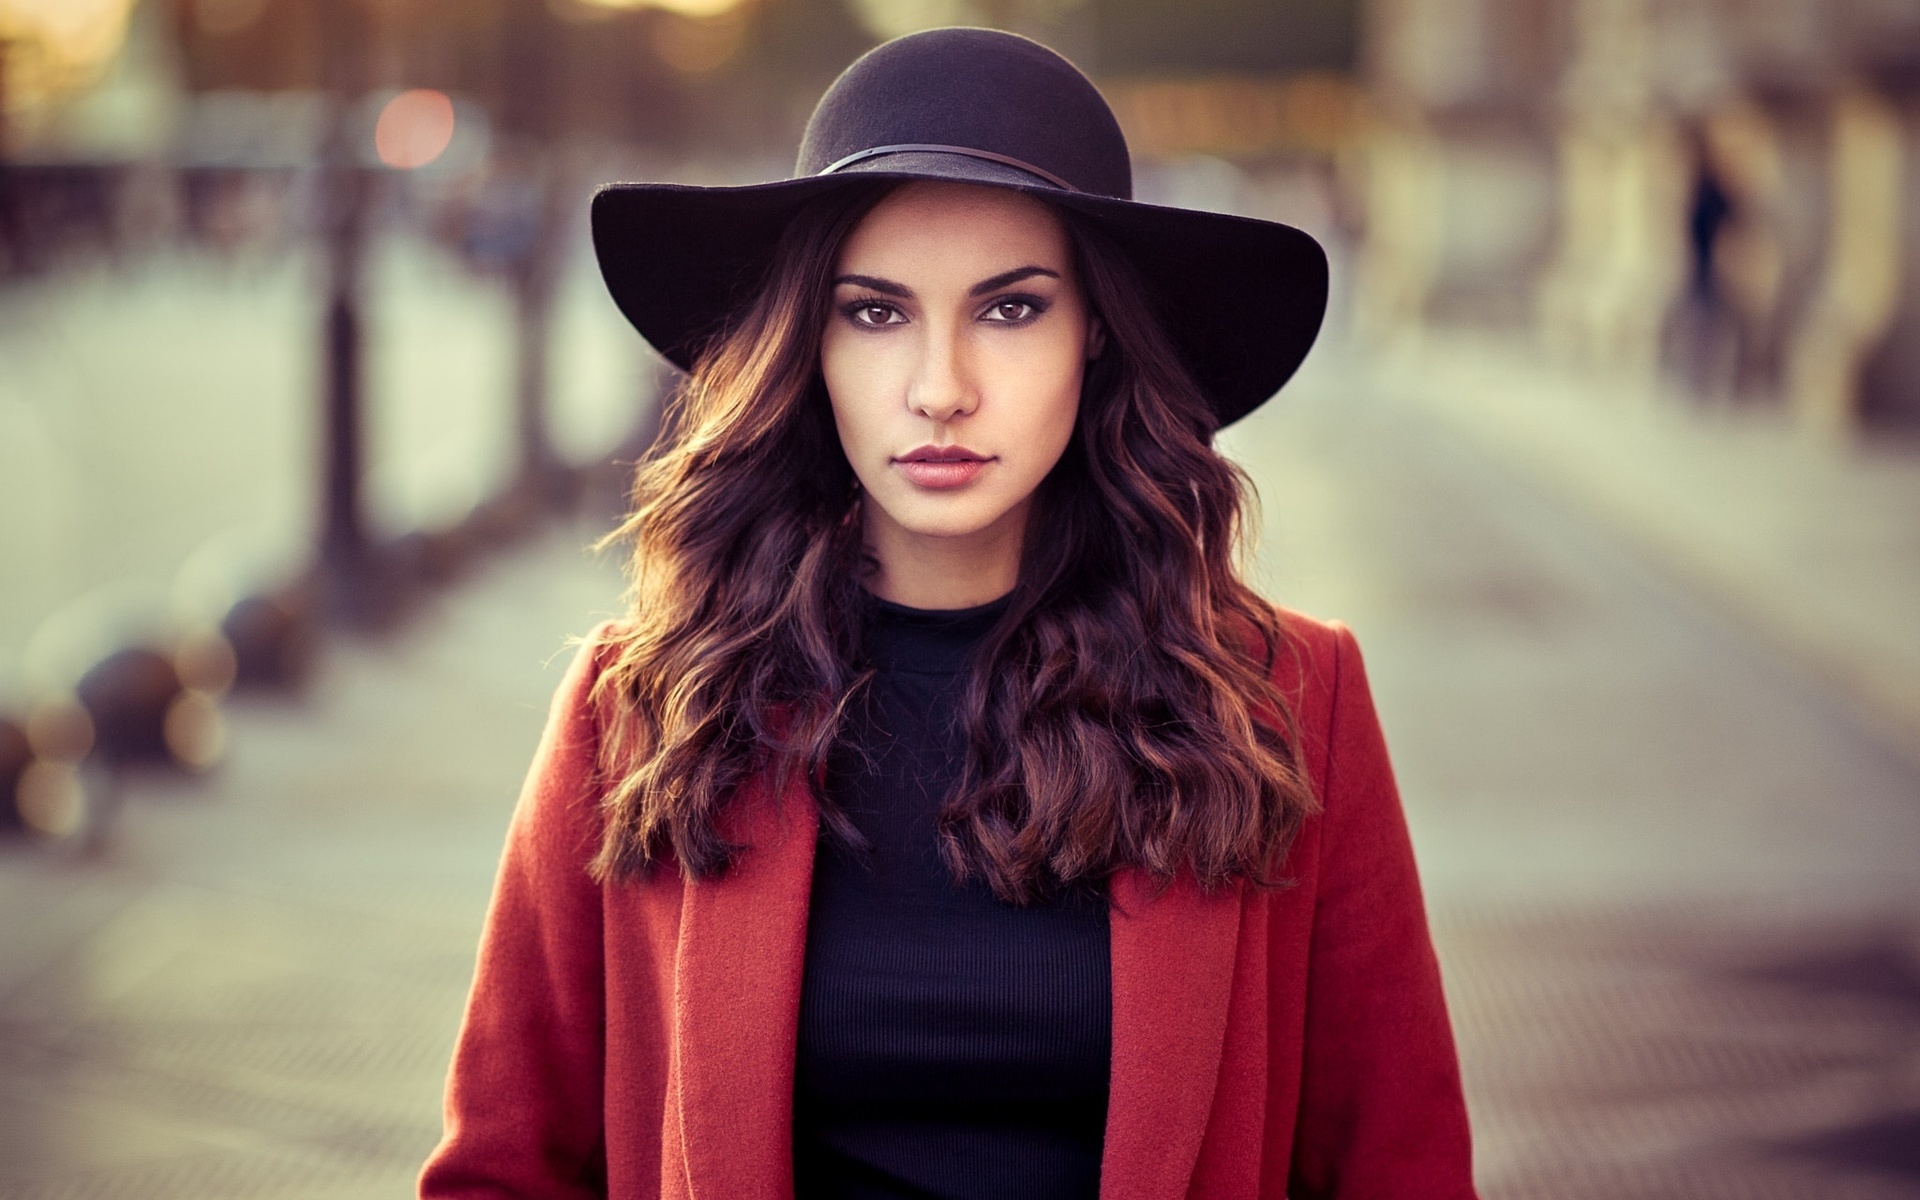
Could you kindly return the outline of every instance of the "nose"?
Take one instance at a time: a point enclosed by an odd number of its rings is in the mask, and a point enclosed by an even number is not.
[[[921,348],[921,353],[908,388],[907,404],[912,411],[937,422],[944,422],[973,411],[977,405],[978,397],[958,333],[935,328],[929,330]]]

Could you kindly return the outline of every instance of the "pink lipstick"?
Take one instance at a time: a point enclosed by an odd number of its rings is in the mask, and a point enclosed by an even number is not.
[[[992,459],[959,445],[945,446],[924,445],[892,459],[912,483],[923,488],[944,489],[960,487],[973,480]]]

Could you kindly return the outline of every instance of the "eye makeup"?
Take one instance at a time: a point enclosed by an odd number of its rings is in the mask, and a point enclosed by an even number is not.
[[[847,301],[839,306],[839,312],[848,323],[863,329],[879,329],[893,325],[906,323],[905,315],[895,303],[877,296],[867,295]],[[862,313],[870,313],[876,310],[886,314],[888,319],[872,321],[862,319]]]
[[[1052,308],[1052,300],[1030,293],[1011,293],[996,297],[979,310],[977,318],[995,324],[1018,326],[1030,324]],[[906,315],[895,302],[876,295],[860,295],[837,305],[841,317],[853,325],[864,329],[877,329],[908,323]],[[1015,317],[994,317],[994,312],[1016,305],[1027,310],[1023,315]],[[864,319],[862,314],[885,313],[888,319],[876,321]]]
[[[1051,301],[1039,296],[1027,293],[1014,293],[997,297],[988,303],[980,315],[993,323],[1017,326],[1030,324],[1051,309]],[[1026,314],[1019,317],[994,318],[989,315],[1009,306],[1021,306],[1028,310]]]

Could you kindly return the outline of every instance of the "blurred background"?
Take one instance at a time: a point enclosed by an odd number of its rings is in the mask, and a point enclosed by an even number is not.
[[[403,1196],[439,1129],[438,1095],[506,818],[573,635],[620,608],[619,563],[585,548],[612,524],[672,377],[612,308],[597,277],[583,221],[592,187],[614,178],[733,183],[784,177],[813,99],[851,58],[882,39],[937,24],[987,24],[1037,36],[1082,64],[1107,93],[1133,145],[1139,198],[1288,221],[1320,237],[1334,262],[1335,302],[1319,348],[1281,398],[1221,436],[1259,485],[1264,517],[1252,567],[1269,596],[1358,630],[1407,801],[1462,1053],[1487,1197],[1920,1197],[1920,6],[1893,0],[0,0],[0,1196],[55,1197]]]

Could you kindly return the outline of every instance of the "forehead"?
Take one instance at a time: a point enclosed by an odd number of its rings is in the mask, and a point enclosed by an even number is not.
[[[1065,232],[1058,216],[1045,202],[1016,191],[985,186],[917,180],[894,190],[867,214],[848,237],[841,250],[838,269],[849,272],[887,264],[899,271],[935,257],[1005,265],[1041,264],[1064,272],[1069,255]]]

